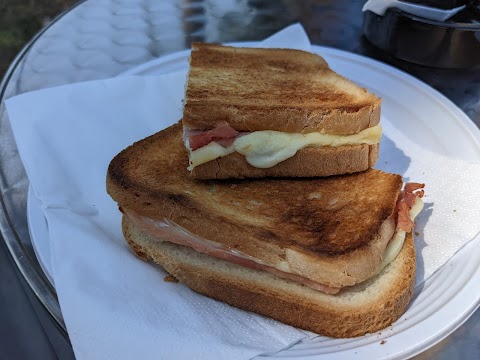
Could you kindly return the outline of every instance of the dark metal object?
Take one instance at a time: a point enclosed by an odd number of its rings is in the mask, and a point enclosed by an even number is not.
[[[424,19],[404,12],[394,8],[388,9],[384,16],[380,16],[370,11],[364,12],[363,32],[366,38],[374,45],[400,59],[423,65],[442,68],[466,68],[480,65],[480,14],[475,7],[469,7],[453,17],[450,21],[442,22]]]
[[[418,5],[434,7],[442,9],[450,9],[464,5],[470,2],[472,2],[468,0],[405,0],[405,2],[416,4]]]

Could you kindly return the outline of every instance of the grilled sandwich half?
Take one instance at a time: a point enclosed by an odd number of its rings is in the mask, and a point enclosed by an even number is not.
[[[382,132],[380,121],[381,99],[330,69],[323,57],[307,52],[288,49],[237,48],[210,44],[194,43],[192,48],[183,115],[184,141],[189,154],[189,169],[193,177],[200,179],[208,179],[274,177],[310,177],[336,175],[363,171],[373,166],[378,158],[379,144]]]

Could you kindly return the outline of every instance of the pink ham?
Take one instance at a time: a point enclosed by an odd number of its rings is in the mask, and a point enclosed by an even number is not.
[[[240,134],[236,130],[231,127],[227,122],[220,123],[213,129],[205,131],[197,130],[188,130],[186,134],[189,140],[190,149],[195,150],[204,146],[208,144],[213,141],[219,142],[222,146],[227,146]]]
[[[415,190],[423,189],[425,185],[426,184],[417,183],[409,182],[411,183],[406,183],[405,188],[405,192],[407,193],[411,193],[417,191]]]
[[[395,212],[397,216],[397,228],[403,230],[407,232],[411,232],[413,228],[414,224],[410,217],[410,211],[414,204],[417,197],[421,199],[424,195],[424,190],[419,190],[424,188],[425,184],[415,183],[407,183],[405,186],[403,191],[401,192],[397,201]]]
[[[401,202],[400,202],[397,208],[398,213],[397,218],[397,228],[401,229],[407,232],[411,232],[413,228],[414,224],[410,217],[410,209],[407,204],[407,203],[403,201]]]
[[[296,274],[286,273],[259,261],[248,255],[243,254],[224,245],[193,236],[179,228],[169,225],[162,221],[152,219],[141,216],[131,211],[123,209],[124,213],[140,228],[152,236],[164,240],[180,245],[189,247],[199,252],[243,266],[254,269],[265,271],[281,278],[293,281],[328,294],[335,294],[342,289],[321,284]]]

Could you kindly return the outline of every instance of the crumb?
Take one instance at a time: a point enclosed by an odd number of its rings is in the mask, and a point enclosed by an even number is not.
[[[388,162],[386,161],[384,161],[384,164],[388,164]]]
[[[454,209],[453,212],[456,212],[458,210]]]
[[[164,277],[164,281],[167,282],[178,283],[178,280],[174,277],[172,275],[168,275]]]
[[[387,341],[383,340],[380,342],[380,345],[384,345],[386,342]]]
[[[421,234],[419,232],[415,232],[415,236],[419,236]]]

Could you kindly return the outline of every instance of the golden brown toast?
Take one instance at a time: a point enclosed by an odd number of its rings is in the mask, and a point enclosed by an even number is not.
[[[120,207],[152,219],[169,219],[200,237],[220,243],[275,266],[280,266],[300,275],[330,286],[354,285],[373,275],[382,260],[383,253],[393,231],[387,220],[393,214],[397,198],[403,181],[399,175],[389,174],[374,169],[350,175],[316,179],[278,179],[215,181],[199,181],[191,178],[187,171],[188,155],[182,141],[182,124],[176,124],[129,147],[116,156],[109,166],[107,178],[107,190]]]
[[[218,124],[225,121],[238,131],[247,131],[272,130],[295,133],[318,132],[336,134],[353,134],[379,123],[381,100],[361,87],[331,70],[323,58],[317,55],[299,50],[281,49],[239,48],[199,43],[193,43],[184,109],[184,122],[194,129],[212,129]]]

